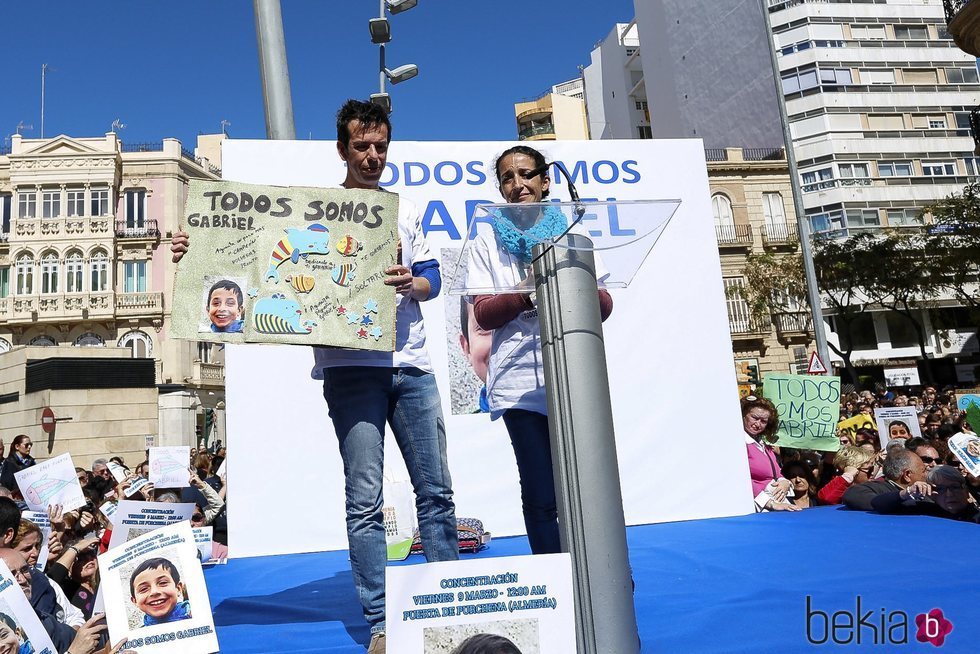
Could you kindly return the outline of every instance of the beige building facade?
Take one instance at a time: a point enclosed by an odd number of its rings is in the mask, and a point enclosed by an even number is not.
[[[514,104],[519,140],[589,140],[588,121],[583,97],[584,91],[582,78],[576,78],[552,87],[550,91],[533,100]]]
[[[137,444],[112,439],[150,436],[155,444],[191,444],[207,410],[222,425],[224,375],[221,351],[210,345],[170,338],[170,315],[174,270],[168,243],[181,218],[189,178],[219,178],[221,172],[204,157],[196,157],[173,138],[156,143],[123,144],[113,132],[102,137],[76,138],[63,135],[47,139],[12,137],[9,152],[0,155],[0,348],[0,369],[28,368],[47,347],[53,360],[118,358],[122,354],[152,363],[153,388],[134,390],[121,385],[119,395],[139,394],[139,401],[108,402],[89,397],[103,406],[98,421],[77,420],[73,415],[64,416],[104,440],[104,453]],[[45,438],[28,418],[35,409],[23,393],[17,402],[0,403],[0,434],[28,433],[39,442]],[[152,390],[157,409],[153,420],[146,419],[143,394]],[[64,406],[68,412],[81,410],[81,388],[71,388],[75,394]],[[119,421],[129,421],[146,433],[121,436]],[[84,367],[63,369],[85,380]]]
[[[708,173],[713,215],[727,300],[734,357],[740,383],[747,383],[752,376],[760,378],[767,372],[805,372],[813,340],[808,306],[802,304],[784,312],[773,313],[761,320],[752,316],[746,301],[738,296],[737,289],[746,285],[745,268],[750,255],[770,252],[778,256],[797,253],[799,245],[791,182],[784,151],[780,148],[758,149],[727,148],[706,150]]]

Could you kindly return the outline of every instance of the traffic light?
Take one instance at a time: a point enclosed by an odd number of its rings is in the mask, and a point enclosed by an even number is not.
[[[745,366],[748,378],[748,382],[753,385],[757,386],[762,383],[759,374],[758,365],[749,364]]]

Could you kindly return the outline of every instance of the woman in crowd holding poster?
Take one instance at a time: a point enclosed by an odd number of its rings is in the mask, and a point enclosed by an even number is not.
[[[493,331],[486,388],[491,419],[503,418],[515,453],[520,479],[523,515],[532,552],[536,554],[560,552],[560,544],[552,465],[538,315],[533,291],[532,250],[537,243],[546,243],[563,234],[570,225],[558,207],[531,206],[526,211],[510,210],[494,214],[493,231],[477,234],[471,247],[467,269],[467,285],[471,288],[526,288],[529,292],[471,296],[476,321],[481,329]],[[502,153],[495,162],[495,170],[501,194],[508,204],[540,203],[548,196],[550,180],[544,155],[530,147],[515,146]],[[612,298],[602,289],[599,294],[601,316],[604,321],[612,311]]]
[[[779,474],[780,461],[770,444],[777,440],[778,418],[776,408],[769,399],[750,395],[741,400],[741,408],[752,488],[757,510],[799,511],[800,507],[787,500],[787,495],[792,486],[791,482]]]

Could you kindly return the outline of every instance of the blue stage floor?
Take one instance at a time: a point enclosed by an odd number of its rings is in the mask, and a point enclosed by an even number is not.
[[[643,652],[789,653],[814,650],[898,652],[980,652],[980,584],[976,565],[980,542],[980,526],[924,517],[879,516],[824,507],[792,514],[781,513],[632,527],[627,531],[636,585],[635,600]],[[369,636],[354,593],[346,551],[235,560],[205,572],[222,654],[286,652],[362,653]],[[837,630],[838,639],[852,638],[850,645],[835,645],[831,639],[819,648],[807,640],[807,595],[811,598],[810,638],[834,638],[819,613],[856,612],[859,597],[866,623]],[[954,627],[942,647],[916,641],[915,615],[939,608]],[[495,539],[478,557],[529,554],[526,538]],[[902,622],[901,611],[908,620],[907,645],[886,644],[888,629]],[[892,639],[901,639],[902,629],[890,629]],[[422,557],[412,556],[406,564],[422,563]],[[388,643],[389,654],[398,654],[395,643]],[[848,617],[840,613],[837,624],[844,625]]]

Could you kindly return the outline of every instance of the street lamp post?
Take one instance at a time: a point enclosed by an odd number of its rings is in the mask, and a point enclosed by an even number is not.
[[[391,41],[391,31],[390,24],[386,16],[386,11],[394,15],[398,14],[413,8],[417,5],[418,0],[379,0],[379,17],[370,19],[369,27],[372,43],[379,45],[379,92],[370,96],[371,102],[380,105],[387,113],[391,113],[391,99],[386,90],[386,81],[396,84],[414,77],[418,75],[418,67],[414,64],[401,65],[393,70],[388,69],[386,63],[386,44]]]

